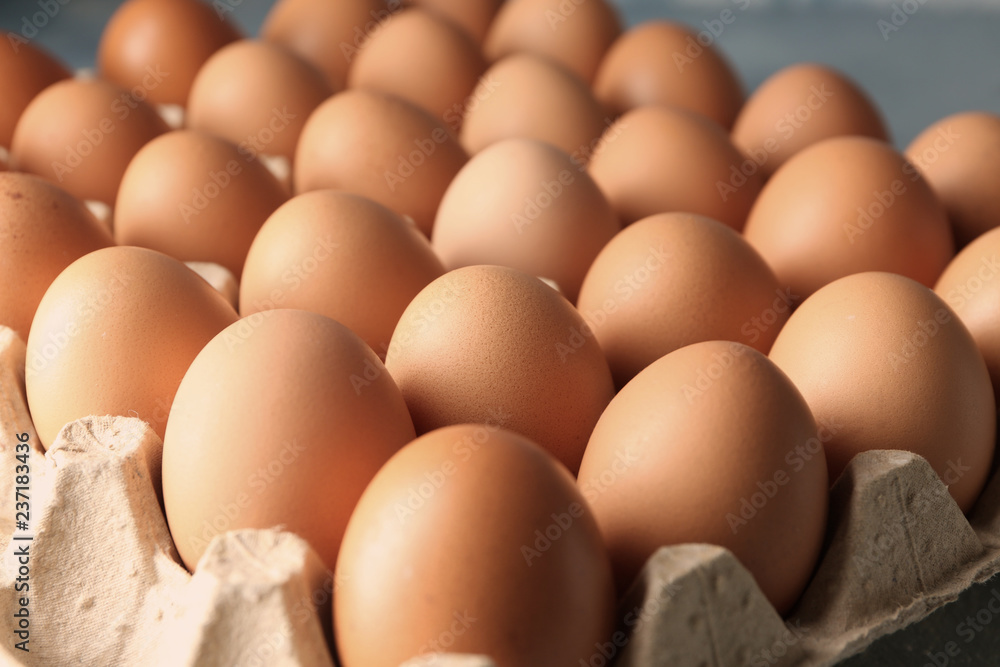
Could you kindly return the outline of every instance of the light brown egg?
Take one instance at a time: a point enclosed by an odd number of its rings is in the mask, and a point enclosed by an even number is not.
[[[140,148],[157,136],[168,131],[168,127],[152,106],[113,84],[98,80],[69,80],[54,84],[35,97],[19,120],[14,136],[11,153],[11,168],[39,175],[57,184],[80,200],[96,200],[109,205],[114,204],[121,179],[128,164]]]
[[[856,454],[873,449],[907,450],[921,455],[935,468],[963,512],[971,509],[989,475],[996,429],[996,408],[988,370],[971,335],[952,310],[933,291],[908,278],[888,273],[871,272],[844,277],[820,289],[794,312],[776,340],[769,356],[799,388],[820,424],[826,424],[831,438],[824,444],[832,483]]]
[[[444,651],[488,656],[499,667],[575,667],[589,658],[613,633],[614,594],[610,563],[592,514],[567,471],[535,444],[513,433],[482,425],[460,425],[433,431],[405,447],[382,468],[365,491],[348,526],[335,572],[334,631],[343,667],[394,667],[423,653]]]
[[[390,9],[384,0],[279,0],[272,7],[266,18],[260,34],[262,39],[284,46],[322,71],[333,90],[340,91],[346,87],[349,68],[359,51],[391,15]]]
[[[664,355],[690,344],[711,340],[741,341],[766,354],[798,298],[782,287],[766,263],[739,234],[714,220],[685,213],[669,213],[648,217],[626,228],[607,244],[588,270],[577,306],[608,359],[617,386],[622,387],[637,373]]]
[[[137,417],[148,422],[162,439],[172,400],[183,375],[199,351],[216,334],[238,318],[235,312],[218,292],[180,262],[152,250],[130,247],[112,247],[91,252],[72,263],[54,280],[39,304],[27,343],[26,389],[29,409],[42,445],[50,446],[61,428],[68,422],[90,415],[115,415]]]
[[[581,171],[567,154],[545,143],[526,139],[507,139],[491,145],[472,158],[453,180],[443,199],[434,225],[433,246],[448,269],[479,264],[503,265],[555,281],[570,301],[575,302],[585,273],[597,254],[621,227],[617,217],[598,187],[585,171]]]
[[[842,137],[823,141],[800,152],[777,171],[761,192],[747,220],[745,236],[771,266],[782,285],[788,285],[795,294],[806,297],[828,283],[845,276],[866,271],[888,271],[906,276],[932,287],[954,253],[945,210],[914,166],[887,144],[870,138]]]
[[[155,249],[182,261],[212,262],[223,265],[239,279],[248,250],[258,230],[270,214],[286,201],[287,194],[283,186],[261,162],[241,153],[235,145],[208,133],[190,130],[181,130],[168,133],[150,142],[133,159],[123,177],[115,208],[115,237],[118,243]]]
[[[513,53],[525,52],[551,58],[573,72],[588,84],[593,82],[602,59],[611,45],[621,35],[621,25],[614,7],[604,0],[589,0],[578,2],[566,2],[562,0],[511,0],[503,4],[492,25],[483,47],[486,56],[493,62]]]
[[[308,117],[334,91],[320,71],[284,48],[267,42],[244,40],[229,45],[215,53],[199,71],[191,90],[187,120],[188,127],[209,131],[240,146],[241,150],[253,155],[261,154],[276,155],[292,160],[299,137]]]
[[[728,130],[732,125],[743,102],[743,91],[737,76],[720,52],[714,48],[714,40],[703,47],[705,30],[698,34],[683,25],[665,21],[648,21],[629,30],[616,40],[603,59],[595,80],[594,88],[597,98],[615,113],[620,114],[641,106],[650,105],[675,106],[704,115]]]
[[[32,99],[48,86],[61,80],[70,78],[71,74],[62,63],[40,48],[30,43],[19,34],[0,30],[0,79],[3,83],[3,92],[0,96],[0,148],[10,149],[16,125],[21,115]]]
[[[758,165],[766,179],[792,156],[805,148],[828,138],[853,135],[888,141],[888,133],[879,111],[861,88],[843,74],[826,66],[814,64],[798,64],[783,69],[769,77],[748,99],[737,117],[732,134],[733,143]]]
[[[439,203],[449,183],[469,157],[443,124],[421,109],[398,98],[371,91],[349,90],[331,97],[313,113],[302,133],[294,170],[295,190],[300,193],[318,189],[341,189],[367,197],[413,219],[424,234],[429,237]]]
[[[193,571],[213,536],[229,530],[282,526],[306,539],[331,571],[350,515],[367,483],[391,456],[414,437],[413,426],[398,388],[370,348],[346,327],[324,316],[299,310],[274,310],[237,321],[214,337],[194,359],[178,389],[169,415],[163,451],[163,498],[170,530],[185,565]]]
[[[599,138],[605,127],[605,113],[584,82],[563,67],[540,57],[528,54],[514,54],[499,61],[488,69],[468,108],[461,133],[462,144],[471,155],[491,144],[507,138],[527,138],[547,142],[585,162],[589,155],[588,151]]]
[[[980,235],[1000,225],[1000,188],[996,187],[995,174],[1000,173],[1000,116],[984,112],[968,112],[947,117],[931,125],[915,139],[905,151],[906,156],[921,172],[945,206],[959,247],[964,246]]]
[[[155,104],[170,104],[186,106],[190,89],[198,71],[211,55],[224,46],[241,38],[239,30],[232,25],[227,15],[211,5],[200,0],[129,0],[119,6],[106,25],[102,34],[97,56],[100,75],[126,89],[139,88],[147,91],[149,101]]]
[[[650,106],[628,112],[612,125],[593,148],[589,171],[625,224],[659,213],[683,211],[712,218],[740,231],[763,183],[759,173],[745,168],[746,160],[717,125],[696,114],[674,108]]]
[[[240,288],[240,312],[244,316],[277,308],[299,308],[319,313],[341,322],[355,332],[381,357],[385,355],[395,326],[410,301],[429,283],[446,272],[426,238],[410,223],[384,206],[360,196],[329,190],[317,190],[297,196],[272,214],[257,235],[250,249]]]
[[[27,341],[32,320],[39,303],[52,281],[71,263],[85,254],[114,244],[111,236],[81,203],[63,190],[37,177],[16,173],[0,173],[0,284],[5,286],[0,292],[0,325],[12,328],[22,340]]]
[[[379,30],[360,50],[349,72],[349,87],[365,88],[393,94],[422,108],[444,122],[457,134],[472,93],[487,67],[478,45],[461,28],[431,12],[416,8],[400,12],[385,22]]]
[[[489,29],[491,22],[504,0],[403,0],[403,5],[412,4],[433,11],[449,19],[464,30],[479,43],[483,41]],[[399,4],[399,0],[387,0],[390,7]]]
[[[390,342],[386,365],[406,398],[418,435],[450,424],[489,423],[513,430],[539,443],[575,473],[594,424],[615,392],[605,357],[576,310],[560,294],[536,278],[506,267],[476,266],[455,270],[434,281],[418,294],[404,312]]]
[[[824,538],[827,507],[827,473],[822,441],[826,430],[818,428],[803,397],[784,373],[760,353],[739,343],[709,341],[681,348],[650,365],[619,392],[597,424],[582,463],[577,485],[590,504],[610,552],[620,593],[625,591],[648,558],[661,546],[684,543],[712,543],[729,549],[753,575],[761,589],[780,614],[788,611],[804,590],[816,564]]]
[[[937,282],[935,291],[955,312],[972,335],[987,365],[996,397],[1000,408],[1000,229],[993,229],[979,236],[961,251],[949,264]]]

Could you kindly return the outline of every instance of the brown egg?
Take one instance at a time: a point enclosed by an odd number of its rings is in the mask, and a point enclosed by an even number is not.
[[[465,423],[489,423],[513,430],[539,443],[575,473],[591,430],[614,393],[610,371],[598,344],[587,333],[586,324],[569,302],[542,281],[512,269],[494,266],[474,266],[455,270],[434,281],[418,294],[404,312],[394,332],[385,364],[402,390],[419,435],[443,426]]]
[[[248,251],[255,235],[269,215],[287,200],[287,194],[283,186],[262,163],[239,151],[235,145],[208,133],[190,130],[181,130],[168,133],[150,142],[133,159],[123,177],[115,208],[115,237],[119,244],[145,247],[160,251],[182,261],[214,262],[225,267],[239,278]]]
[[[398,98],[370,91],[350,90],[333,96],[314,112],[302,132],[294,172],[296,191],[300,193],[318,189],[341,189],[367,197],[413,219],[424,234],[429,237],[439,203],[449,183],[469,157],[443,124],[421,109]]]
[[[736,120],[732,134],[732,142],[758,165],[766,179],[792,156],[807,147],[826,139],[840,136],[857,135],[888,141],[888,133],[878,109],[860,87],[844,75],[828,67],[814,64],[797,64],[781,70],[767,79],[746,102]]]
[[[719,51],[714,48],[714,40],[703,47],[705,30],[697,34],[686,26],[666,21],[648,21],[624,33],[609,49],[599,68],[594,85],[596,97],[615,113],[621,114],[638,107],[648,105],[676,106],[706,116],[726,129],[730,129],[743,102],[742,87],[734,71]]]
[[[199,0],[128,0],[115,11],[103,31],[97,57],[101,76],[127,89],[135,88],[148,89],[148,99],[155,104],[172,104],[186,106],[193,81],[198,71],[211,55],[224,46],[240,38],[240,32],[217,7]],[[154,86],[148,85],[155,78],[163,79]]]
[[[461,125],[465,109],[470,102],[469,98],[487,66],[478,46],[467,33],[449,21],[430,12],[415,8],[400,12],[384,23],[379,30],[360,50],[349,72],[349,87],[365,88],[396,95],[422,108],[443,121],[457,134]]]
[[[163,499],[172,536],[184,563],[192,572],[213,536],[230,530],[282,526],[307,540],[329,569],[333,568],[348,519],[366,485],[389,457],[414,438],[414,430],[399,390],[375,354],[348,328],[324,316],[299,310],[274,310],[237,321],[213,338],[191,364],[180,385],[169,416],[163,452]]]
[[[108,82],[97,80],[69,80],[54,84],[38,95],[25,110],[16,128],[11,151],[11,168],[39,175],[58,184],[80,200],[96,200],[109,205],[114,205],[120,181],[131,159],[143,145],[169,129],[153,108],[143,100]]]
[[[39,178],[25,174],[1,173],[0,178],[0,283],[6,287],[0,291],[0,325],[12,328],[22,340],[27,340],[32,320],[39,303],[51,283],[69,264],[89,252],[112,245],[113,241],[108,233],[80,202],[61,189]]]
[[[426,238],[409,222],[383,206],[360,196],[329,190],[318,190],[295,197],[269,217],[251,246],[240,287],[240,312],[244,316],[277,308],[299,308],[322,314],[341,322],[359,335],[377,354],[384,357],[396,324],[408,304],[424,287],[445,271]]]
[[[954,253],[945,210],[918,171],[888,144],[868,138],[844,137],[825,140],[797,154],[777,171],[761,192],[746,222],[745,237],[773,268],[781,284],[789,286],[793,293],[805,297],[838,278],[867,271],[888,271],[906,276],[932,287]]]
[[[873,449],[906,450],[922,455],[936,470],[963,511],[971,509],[990,472],[996,427],[996,408],[988,371],[971,335],[952,310],[932,290],[897,274],[870,272],[838,279],[804,301],[791,317],[773,345],[770,357],[799,388],[820,424],[826,424],[832,437],[824,444],[832,483],[856,454]]]
[[[444,651],[488,656],[497,667],[572,667],[584,663],[610,638],[613,628],[614,594],[610,563],[589,508],[567,471],[535,444],[516,434],[486,426],[464,425],[439,429],[418,439],[392,457],[366,489],[348,526],[335,572],[334,630],[343,667],[394,667],[423,653]]]
[[[955,312],[972,335],[987,365],[996,397],[1000,408],[1000,256],[1000,229],[993,229],[978,237],[967,246],[952,260],[939,279],[934,290]]]
[[[155,251],[132,247],[111,247],[91,252],[72,263],[52,283],[39,304],[27,343],[26,389],[29,408],[42,445],[48,447],[66,423],[89,415],[116,415],[136,417],[147,421],[161,439],[174,395],[186,369],[204,345],[238,317],[223,297],[183,264]]]
[[[385,0],[279,0],[272,7],[261,29],[261,39],[284,46],[322,71],[333,90],[340,91],[346,87],[350,65],[359,51],[391,15]]]
[[[209,131],[238,145],[253,156],[260,153],[293,159],[299,136],[309,116],[333,91],[320,71],[284,48],[267,42],[243,40],[225,47],[214,54],[199,71],[191,90],[187,121],[188,127]]]
[[[1000,190],[996,186],[994,175],[1000,172],[1000,116],[984,112],[968,112],[947,117],[930,126],[915,139],[906,150],[905,155],[921,172],[945,206],[959,247],[964,246],[980,235],[1000,225]]]
[[[626,114],[607,130],[593,151],[588,171],[608,198],[625,225],[658,213],[684,211],[712,218],[740,231],[763,182],[756,170],[746,170],[744,158],[719,127],[702,117],[680,109],[652,106],[636,109]]]
[[[661,546],[684,543],[710,543],[728,548],[753,575],[761,589],[780,614],[788,611],[804,590],[816,564],[824,538],[827,507],[827,472],[823,452],[824,424],[819,430],[805,401],[787,376],[763,355],[742,344],[711,340],[684,347],[654,362],[621,390],[601,417],[588,444],[577,484],[590,504],[610,552],[620,593],[625,591],[648,558]]]
[[[0,30],[0,79],[3,83],[3,92],[0,96],[0,148],[10,149],[16,125],[21,115],[32,99],[48,86],[61,80],[70,78],[71,74],[62,64],[46,52],[30,43],[19,34]]]
[[[540,57],[528,54],[515,54],[500,60],[487,71],[472,103],[468,107],[461,133],[462,144],[471,155],[491,144],[507,138],[527,138],[547,142],[574,156],[584,155],[582,162],[589,156],[588,151],[599,138],[605,127],[605,113],[584,82],[563,67]]]
[[[575,302],[585,273],[597,254],[620,228],[617,217],[600,190],[587,173],[580,170],[567,154],[545,143],[527,139],[507,139],[491,145],[472,158],[453,180],[441,203],[432,233],[434,246],[448,270],[478,264],[503,265],[556,282],[569,300]]]
[[[487,57],[493,62],[516,52],[526,52],[549,58],[561,64],[589,84],[593,82],[603,56],[621,33],[621,26],[615,8],[604,0],[589,0],[578,2],[566,2],[562,0],[511,0],[503,4],[491,27],[483,48]]]
[[[577,306],[608,359],[617,386],[624,386],[632,377],[659,358],[679,348],[702,341],[722,340],[743,342],[766,354],[796,301],[796,296],[780,286],[771,269],[738,233],[713,220],[685,213],[666,213],[643,219],[618,234],[600,253],[587,273]]]
[[[449,19],[464,30],[479,43],[483,41],[489,29],[490,24],[504,0],[403,0],[403,5],[412,4],[437,13]],[[390,7],[399,4],[399,0],[386,0]]]

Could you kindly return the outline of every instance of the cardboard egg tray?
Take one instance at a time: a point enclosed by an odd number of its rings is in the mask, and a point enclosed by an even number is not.
[[[12,331],[0,326],[0,613],[0,665],[265,665],[317,667],[331,665],[330,601],[336,582],[304,541],[279,529],[228,532],[214,538],[193,576],[181,566],[161,509],[158,486],[161,441],[142,420],[119,417],[90,417],[67,424],[47,453],[40,449],[24,400],[25,345]],[[727,550],[705,544],[665,547],[654,555],[620,606],[620,630],[593,651],[589,665],[631,667],[830,665],[865,648],[877,638],[915,622],[954,599],[965,588],[1000,572],[1000,475],[994,474],[976,508],[965,518],[929,465],[915,454],[877,450],[857,457],[832,489],[828,532],[822,557],[809,587],[788,619],[779,617],[746,571]],[[16,529],[14,501],[17,433],[30,435],[29,530]],[[13,649],[21,593],[17,589],[23,545],[28,545],[29,653]],[[415,667],[491,667],[484,657],[439,655],[409,661]]]

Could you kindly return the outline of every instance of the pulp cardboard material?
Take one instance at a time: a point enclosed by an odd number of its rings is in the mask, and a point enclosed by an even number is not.
[[[25,348],[13,332],[0,326],[0,606],[0,633],[11,638],[17,601],[14,535],[31,535],[31,653],[0,647],[0,665],[244,665],[331,666],[330,603],[336,585],[304,540],[277,529],[215,534],[193,577],[181,565],[164,519],[158,486],[161,442],[143,421],[120,417],[89,417],[66,425],[47,453],[40,450],[24,401]],[[620,631],[595,648],[589,664],[643,667],[710,665],[714,667],[826,666],[864,649],[875,639],[917,621],[957,597],[964,588],[1000,572],[1000,475],[995,474],[968,521],[924,459],[906,452],[874,451],[857,456],[833,487],[826,543],[812,582],[788,618],[779,618],[744,567],[725,549],[704,544],[663,547],[650,560],[619,607]],[[15,436],[22,431],[30,434],[31,519],[28,531],[14,529]],[[487,657],[438,655],[414,658],[405,667],[495,667]]]

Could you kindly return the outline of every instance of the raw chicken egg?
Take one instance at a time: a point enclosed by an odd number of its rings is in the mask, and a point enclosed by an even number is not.
[[[433,11],[453,22],[467,32],[477,43],[481,43],[487,34],[491,22],[504,0],[403,0],[403,4],[412,4],[428,10]],[[389,5],[398,4],[398,0],[388,0]]]
[[[571,157],[553,146],[529,139],[507,139],[491,145],[476,155],[455,177],[444,196],[434,225],[433,245],[448,269],[479,264],[498,264],[553,280],[570,300],[575,302],[585,273],[597,254],[620,228],[617,217],[595,182],[572,161]]]
[[[213,536],[230,530],[281,526],[307,540],[327,566],[333,570],[345,527],[362,491],[385,461],[414,437],[413,426],[398,388],[370,348],[346,327],[324,316],[299,310],[274,310],[237,321],[214,337],[194,359],[177,390],[167,425],[163,455],[163,498],[170,530],[185,566],[193,571]]]
[[[771,348],[770,358],[794,381],[820,424],[827,426],[829,437],[825,449],[832,483],[857,453],[877,449],[896,449],[914,452],[924,457],[938,473],[963,512],[971,508],[989,476],[996,432],[996,408],[988,370],[972,336],[949,306],[931,290],[910,279],[890,273],[870,272],[843,277],[817,291],[794,312]]]
[[[823,141],[800,152],[779,169],[763,189],[748,218],[744,235],[774,270],[781,284],[790,287],[793,293],[805,297],[838,278],[867,271],[887,271],[904,275],[932,287],[954,253],[946,211],[915,167],[884,142],[862,137],[841,137]]]
[[[334,629],[343,667],[396,667],[411,658],[442,650],[487,656],[498,667],[573,667],[587,660],[613,633],[614,590],[609,560],[591,511],[567,471],[538,446],[517,434],[483,425],[459,425],[433,431],[404,447],[380,470],[362,496],[348,526],[335,572]]]
[[[26,40],[16,33],[0,31],[0,79],[3,83],[3,94],[0,98],[0,148],[7,149],[11,147],[16,125],[21,115],[35,96],[47,87],[61,80],[70,78],[71,74],[64,65],[49,54]]]

